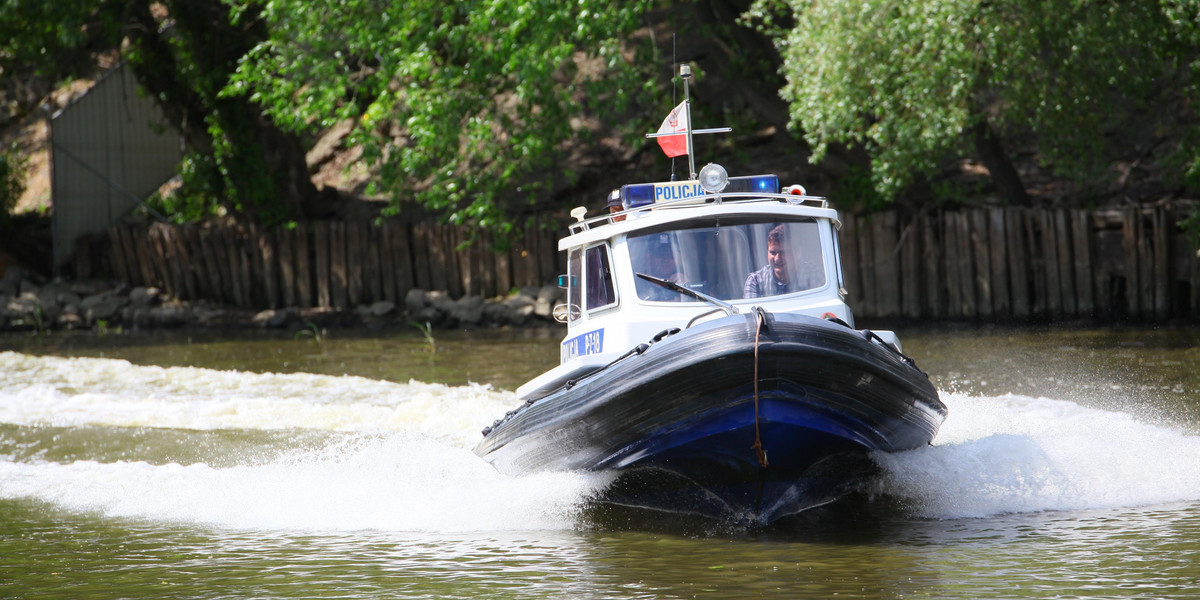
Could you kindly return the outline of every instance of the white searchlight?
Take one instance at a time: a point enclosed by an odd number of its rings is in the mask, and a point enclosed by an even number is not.
[[[714,163],[710,163],[701,169],[698,175],[698,179],[701,187],[707,192],[712,193],[719,193],[725,189],[728,184],[728,175],[726,170],[720,165]]]

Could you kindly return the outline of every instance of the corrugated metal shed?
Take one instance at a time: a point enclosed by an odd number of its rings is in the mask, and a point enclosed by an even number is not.
[[[122,63],[106,74],[85,94],[53,116],[51,120],[54,261],[57,268],[70,260],[79,236],[103,231],[154,192],[173,175],[182,155],[182,141],[177,132],[169,126],[155,102],[142,93],[132,72]]]

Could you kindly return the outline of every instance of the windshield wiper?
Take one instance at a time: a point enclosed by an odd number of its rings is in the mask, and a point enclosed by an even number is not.
[[[740,314],[737,307],[706,294],[687,288],[676,283],[663,279],[642,273],[635,273],[636,276],[657,285],[676,292],[713,305],[726,312],[727,316],[731,316],[735,314]]]

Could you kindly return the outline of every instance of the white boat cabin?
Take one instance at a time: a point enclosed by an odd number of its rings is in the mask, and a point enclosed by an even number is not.
[[[699,180],[627,185],[613,192],[623,210],[584,220],[582,207],[574,210],[569,236],[560,240],[559,249],[568,253],[568,273],[559,280],[567,290],[567,303],[555,307],[555,317],[569,326],[561,346],[561,365],[517,389],[521,398],[603,367],[660,332],[752,310],[757,305],[772,313],[799,313],[854,323],[845,295],[838,239],[839,217],[823,198],[807,195],[799,185],[781,191],[776,175],[726,178],[723,168],[717,168],[717,180],[711,179],[712,168],[701,172]],[[638,276],[644,274],[696,293],[690,295]]]

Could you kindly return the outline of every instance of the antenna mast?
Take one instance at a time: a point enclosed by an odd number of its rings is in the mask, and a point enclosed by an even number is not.
[[[691,120],[689,80],[693,77],[690,64],[679,64],[679,75],[684,81],[685,98],[684,102],[685,132],[674,131],[669,133],[652,133],[646,134],[646,138],[654,138],[686,134],[687,151],[689,162],[689,180],[697,180],[697,173],[695,167],[693,139],[693,134],[724,133],[732,131],[730,127],[702,129],[693,129]]]
[[[672,95],[672,106],[677,105],[677,84],[674,76],[677,63],[676,40],[676,33],[672,31],[672,63],[671,67]],[[676,181],[675,157],[671,157],[671,181]]]
[[[685,98],[684,102],[686,118],[687,144],[689,164],[689,177],[693,180],[697,178],[697,173],[695,167],[694,155],[693,134],[690,106],[689,81],[692,76],[691,69],[689,64],[684,64],[679,67],[680,78],[684,80],[684,88]]]

